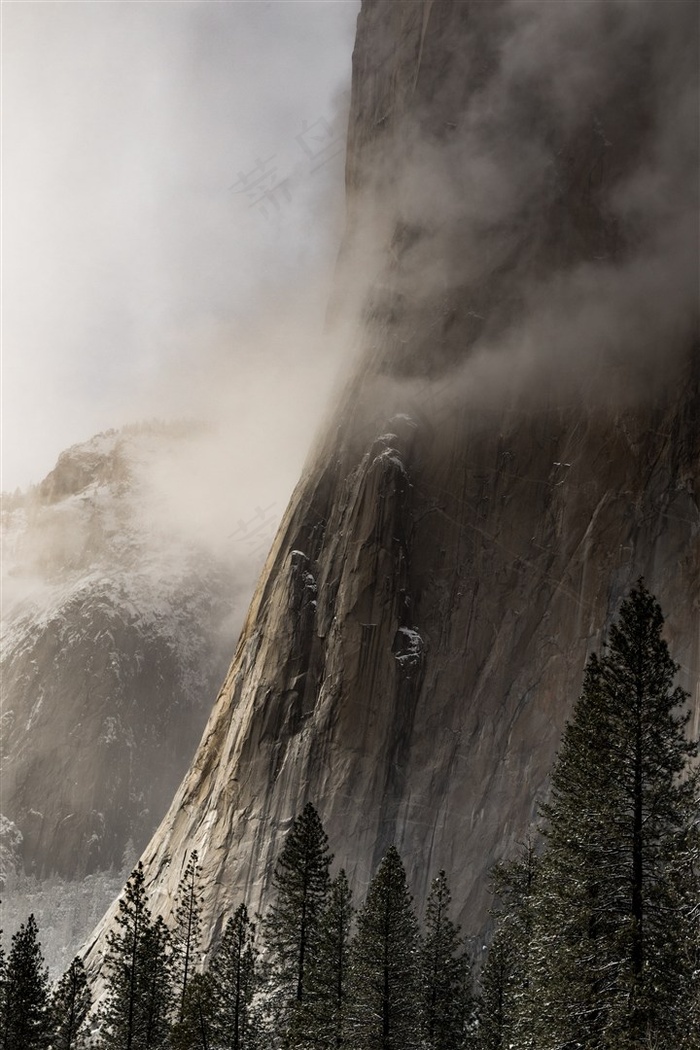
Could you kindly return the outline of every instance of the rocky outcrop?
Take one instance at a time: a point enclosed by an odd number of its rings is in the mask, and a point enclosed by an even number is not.
[[[139,470],[186,436],[175,427],[149,426],[105,434],[62,454],[55,469],[32,492],[5,499],[3,527],[2,810],[12,843],[12,868],[42,878],[55,875],[71,879],[110,869],[120,870],[125,849],[142,848],[162,817],[189,762],[206,720],[211,695],[225,672],[225,641],[219,629],[232,612],[236,588],[230,568],[193,544],[180,543],[149,525]]]
[[[645,312],[645,275],[660,251],[668,250],[667,267],[686,289],[696,278],[678,263],[685,241],[665,240],[626,211],[642,158],[659,158],[660,106],[668,105],[667,50],[684,35],[671,18],[667,35],[634,5],[554,5],[372,0],[362,6],[355,53],[348,170],[350,230],[344,257],[351,269],[362,258],[373,275],[363,321],[365,351],[330,429],[320,440],[287,510],[251,605],[236,653],[192,766],[144,856],[154,907],[167,913],[189,849],[200,852],[209,938],[242,898],[255,908],[263,904],[271,868],[291,819],[309,799],[319,808],[336,856],[362,893],[382,853],[393,841],[403,854],[419,901],[440,866],[450,873],[464,928],[476,931],[485,920],[487,872],[525,833],[535,813],[590,649],[598,646],[627,589],[642,573],[667,612],[669,642],[700,715],[700,353],[693,337],[698,316],[682,295]],[[594,84],[584,75],[600,41],[593,32],[571,51],[572,9],[605,29],[608,48]],[[552,37],[570,45],[564,85],[550,83]],[[90,944],[90,961],[98,967],[110,914]],[[676,90],[683,93],[687,68],[676,62]]]

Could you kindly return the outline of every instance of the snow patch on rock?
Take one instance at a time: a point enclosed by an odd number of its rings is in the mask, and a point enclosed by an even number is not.
[[[408,671],[414,670],[421,665],[425,648],[425,642],[416,628],[401,627],[397,631],[393,646],[395,658],[403,670]]]

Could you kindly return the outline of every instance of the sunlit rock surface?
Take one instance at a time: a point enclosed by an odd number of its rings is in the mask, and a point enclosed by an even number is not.
[[[615,283],[640,245],[609,203],[653,149],[663,92],[654,89],[654,25],[638,28],[647,50],[620,51],[626,33],[613,34],[608,72],[586,98],[583,84],[572,116],[544,92],[501,91],[497,83],[508,26],[505,4],[375,1],[363,4],[355,52],[348,167],[350,229],[344,255],[351,260],[372,230],[377,271],[364,313],[364,355],[292,498],[257,589],[232,663],[193,763],[144,856],[153,907],[168,912],[189,850],[199,850],[208,936],[215,939],[224,919],[242,899],[255,909],[264,903],[272,866],[291,820],[309,799],[320,809],[338,865],[344,864],[361,894],[390,842],[400,849],[419,903],[433,874],[445,867],[464,928],[476,932],[486,921],[488,870],[522,838],[535,814],[589,652],[598,646],[628,589],[642,573],[667,613],[668,639],[698,716],[700,557],[700,355],[685,300],[679,300],[677,329],[647,326],[649,345],[637,356],[622,323],[611,352],[600,333],[631,305]],[[493,169],[497,173],[529,141],[538,154],[530,182],[481,225],[466,209],[434,219],[429,198],[399,176],[418,154],[451,178],[483,159],[441,145],[470,135],[470,106],[492,86]],[[586,329],[575,282],[551,285],[557,341],[544,324],[535,340],[531,289],[560,274],[567,278],[581,265],[607,309],[604,327]],[[90,962],[98,967],[110,914],[90,944]],[[521,333],[533,353],[509,356]]]

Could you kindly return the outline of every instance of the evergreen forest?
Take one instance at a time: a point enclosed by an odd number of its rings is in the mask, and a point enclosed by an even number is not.
[[[662,609],[640,580],[624,603],[600,653],[589,658],[580,695],[567,724],[538,821],[516,855],[497,865],[492,874],[493,908],[483,921],[489,948],[475,960],[467,947],[474,942],[455,925],[448,873],[435,872],[423,914],[417,915],[399,850],[389,847],[360,902],[355,900],[345,870],[334,871],[329,841],[316,810],[310,802],[293,822],[277,860],[267,912],[258,917],[241,901],[210,944],[203,928],[200,868],[194,850],[182,875],[176,905],[167,923],[151,907],[140,862],[124,887],[104,962],[105,992],[95,1004],[82,960],[77,957],[55,987],[50,987],[35,919],[30,915],[0,957],[0,1050],[412,1050],[700,1050],[700,835],[698,745],[688,737],[688,695],[674,684],[679,669],[664,642]]]

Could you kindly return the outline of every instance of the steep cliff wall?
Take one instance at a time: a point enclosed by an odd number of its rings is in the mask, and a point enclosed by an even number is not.
[[[310,800],[319,808],[336,856],[362,892],[387,845],[398,844],[419,899],[439,866],[450,871],[464,928],[475,930],[485,921],[487,871],[527,832],[586,662],[631,583],[642,573],[667,610],[669,641],[700,715],[700,360],[697,329],[693,123],[694,15],[689,5],[659,5],[369,1],[362,6],[356,43],[348,161],[349,233],[344,255],[347,289],[368,273],[360,361],[291,501],[260,581],[232,664],[193,764],[144,857],[155,907],[167,912],[188,851],[197,848],[203,867],[206,918],[211,938],[241,898],[258,907],[289,820]],[[98,966],[108,914],[90,949]]]

